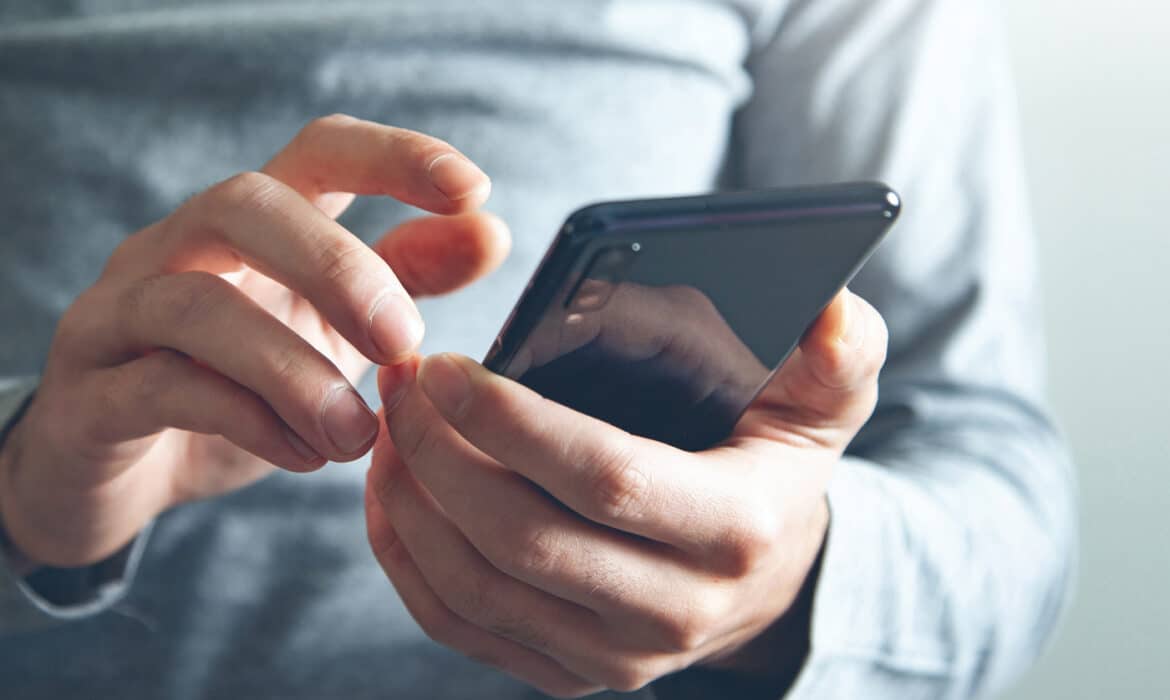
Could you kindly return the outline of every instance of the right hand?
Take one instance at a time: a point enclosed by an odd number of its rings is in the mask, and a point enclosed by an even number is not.
[[[508,232],[499,220],[475,211],[491,189],[488,178],[450,145],[425,135],[337,115],[313,121],[260,172],[240,174],[194,197],[164,219],[131,236],[115,251],[97,282],[77,299],[60,320],[37,395],[0,450],[0,523],[15,554],[36,564],[71,568],[100,561],[125,545],[156,515],[183,502],[225,493],[256,481],[276,467],[301,472],[361,456],[374,444],[378,421],[352,387],[372,363],[391,365],[411,356],[424,330],[412,297],[451,292],[494,268],[509,248]],[[421,218],[400,225],[370,248],[334,221],[356,195],[387,195],[442,216]]]

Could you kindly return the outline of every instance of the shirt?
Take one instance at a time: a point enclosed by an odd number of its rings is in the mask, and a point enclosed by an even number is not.
[[[340,111],[437,135],[464,151],[494,178],[492,209],[511,223],[515,250],[498,273],[462,292],[421,305],[429,326],[424,348],[482,355],[565,213],[590,200],[880,178],[900,190],[906,206],[899,225],[852,285],[884,315],[892,337],[877,409],[840,464],[828,494],[832,518],[813,605],[810,655],[789,696],[795,698],[964,698],[1000,689],[1035,658],[1066,600],[1073,563],[1075,486],[1065,448],[1044,411],[1042,342],[1035,267],[1004,44],[993,3],[967,0],[333,0],[85,0],[0,0],[0,351],[1,407],[10,415],[34,386],[59,316],[127,234],[165,215],[187,196],[237,171],[258,168],[311,117]],[[125,557],[124,570],[77,605],[54,606],[8,568],[0,577],[0,687],[6,697],[519,698],[539,695],[518,682],[433,644],[420,633],[367,550],[361,513],[363,467],[349,463],[306,475],[281,473],[241,492],[165,512]],[[413,211],[384,199],[361,200],[341,221],[368,241]]]

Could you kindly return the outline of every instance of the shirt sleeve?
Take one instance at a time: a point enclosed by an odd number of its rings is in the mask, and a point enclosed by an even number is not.
[[[28,576],[16,572],[0,527],[0,638],[6,635],[91,616],[108,609],[123,597],[140,559],[148,534],[145,530],[123,549],[107,559],[92,566],[75,569],[43,568]],[[0,378],[0,446],[12,423],[16,420],[37,385],[36,378]]]
[[[884,180],[901,193],[905,208],[898,226],[851,286],[882,313],[890,329],[889,360],[881,376],[879,407],[840,465],[828,492],[832,518],[813,606],[809,658],[788,697],[961,698],[990,694],[1017,677],[1040,652],[1068,598],[1075,551],[1075,481],[1065,446],[1044,411],[1043,346],[1034,253],[1004,39],[994,3],[968,0],[794,0],[748,61],[755,92],[737,119],[726,180],[735,187],[762,187],[870,179]]]

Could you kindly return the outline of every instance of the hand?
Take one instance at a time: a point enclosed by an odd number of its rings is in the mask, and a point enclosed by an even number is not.
[[[867,303],[845,291],[829,306],[722,445],[700,453],[686,452],[630,434],[551,402],[511,380],[491,374],[469,359],[443,355],[425,359],[412,382],[417,360],[381,370],[379,377],[388,430],[379,437],[367,482],[367,530],[374,553],[419,624],[434,639],[556,695],[577,696],[606,688],[627,691],[696,663],[737,670],[749,668],[806,581],[822,545],[828,520],[825,492],[836,461],[875,406],[878,372],[884,360],[887,333],[880,317]],[[777,667],[793,652],[783,646],[766,650]]]
[[[99,280],[76,300],[60,321],[36,398],[0,452],[0,516],[12,548],[35,563],[75,567],[101,560],[126,544],[151,518],[173,505],[237,489],[268,474],[274,465],[292,471],[314,470],[329,460],[352,460],[369,450],[379,423],[352,387],[371,362],[392,363],[409,356],[421,340],[423,325],[411,296],[444,293],[467,283],[497,265],[509,243],[500,221],[474,211],[488,195],[487,176],[446,143],[424,135],[343,116],[314,120],[260,172],[240,174],[199,194],[164,219],[131,236],[113,253]],[[384,194],[441,215],[403,223],[370,248],[334,221],[357,195]]]

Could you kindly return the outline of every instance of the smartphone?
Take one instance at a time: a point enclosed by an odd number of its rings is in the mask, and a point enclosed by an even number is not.
[[[720,193],[699,196],[599,203],[584,207],[567,218],[484,360],[485,367],[526,385],[550,399],[636,434],[689,450],[703,450],[726,439],[750,403],[797,346],[804,332],[868,259],[898,217],[902,201],[894,191],[882,183],[855,183],[808,188]]]

